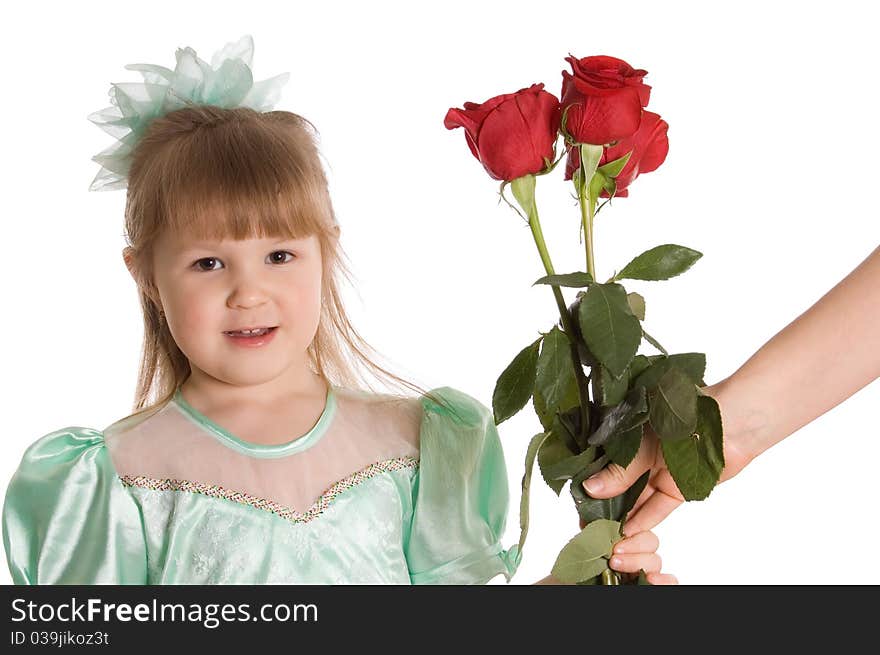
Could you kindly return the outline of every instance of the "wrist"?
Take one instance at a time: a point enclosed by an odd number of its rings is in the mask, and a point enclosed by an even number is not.
[[[732,376],[717,383],[701,389],[704,394],[713,397],[719,405],[722,423],[725,460],[725,469],[721,476],[722,481],[735,475],[771,445],[767,438],[770,428],[769,415],[759,401],[745,394],[746,386],[741,381]]]

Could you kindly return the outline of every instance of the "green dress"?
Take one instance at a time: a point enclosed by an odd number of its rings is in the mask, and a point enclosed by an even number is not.
[[[506,550],[501,543],[509,506],[508,480],[502,448],[490,410],[469,395],[447,386],[432,390],[442,404],[423,396],[404,400],[331,386],[320,418],[309,432],[283,444],[262,445],[244,441],[198,412],[177,392],[170,402],[100,430],[72,426],[47,434],[28,447],[7,489],[2,515],[3,543],[14,584],[482,584],[502,573],[508,583],[521,560],[516,544]]]

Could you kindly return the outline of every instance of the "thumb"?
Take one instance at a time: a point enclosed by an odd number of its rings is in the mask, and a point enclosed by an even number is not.
[[[583,487],[592,498],[611,498],[621,494],[634,484],[643,473],[650,468],[647,449],[641,448],[631,463],[625,468],[613,462],[583,482]]]

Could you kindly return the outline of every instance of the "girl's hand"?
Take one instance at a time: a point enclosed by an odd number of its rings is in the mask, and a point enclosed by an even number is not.
[[[637,574],[642,568],[646,573],[647,581],[653,585],[674,585],[679,583],[675,575],[661,573],[662,560],[656,552],[660,541],[652,531],[645,530],[626,537],[614,545],[612,556],[609,562],[611,568],[616,571]]]

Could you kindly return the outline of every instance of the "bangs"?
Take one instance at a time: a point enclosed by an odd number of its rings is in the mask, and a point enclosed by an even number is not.
[[[280,125],[267,121],[256,129],[251,122],[233,120],[196,129],[171,152],[166,151],[158,171],[159,228],[200,239],[301,238],[320,233],[332,218],[323,171],[313,171],[306,145],[297,143]]]
[[[136,414],[166,405],[194,371],[188,358],[176,342],[155,293],[154,261],[157,241],[168,235],[207,241],[261,239],[300,239],[318,236],[321,259],[321,313],[315,334],[306,351],[309,368],[330,383],[363,390],[361,371],[352,366],[359,363],[377,377],[391,379],[443,404],[443,400],[397,376],[371,360],[368,353],[375,350],[355,331],[343,306],[338,279],[352,280],[339,239],[341,230],[335,216],[317,142],[317,128],[304,117],[285,111],[258,112],[247,107],[229,108],[192,104],[152,120],[132,151],[126,195],[124,234],[136,279],[144,321],[143,343],[135,401]]]

